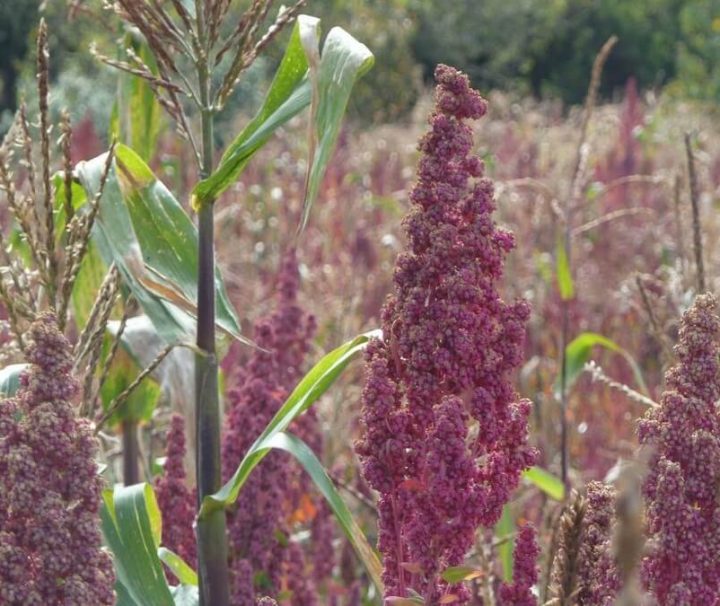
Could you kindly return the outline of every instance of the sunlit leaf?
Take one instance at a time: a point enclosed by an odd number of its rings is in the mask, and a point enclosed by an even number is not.
[[[370,338],[381,335],[379,331],[371,331],[347,342],[324,356],[302,379],[256,441],[249,449],[230,480],[216,493],[205,498],[199,513],[201,518],[215,510],[229,506],[236,501],[242,486],[253,469],[267,454],[271,448],[265,443],[272,437],[288,428],[292,421],[319,399],[347,366],[351,360],[363,350]]]
[[[549,472],[539,467],[535,466],[528,469],[523,472],[523,477],[555,500],[560,501],[564,500],[565,489],[562,480]]]
[[[355,82],[373,66],[374,58],[370,50],[340,27],[334,27],[329,33],[324,42],[319,64],[310,63],[310,76],[313,87],[313,98],[311,110],[310,160],[305,187],[305,197],[300,228],[304,229],[326,168],[333,152],[344,114]],[[315,56],[316,50],[308,43],[305,48]]]
[[[566,368],[565,387],[568,391],[579,377],[583,370],[585,364],[590,358],[593,347],[600,346],[610,351],[622,355],[631,368],[636,381],[643,392],[647,394],[647,388],[640,368],[630,353],[610,339],[598,333],[583,332],[567,345],[565,353],[566,359]],[[554,385],[555,396],[559,399],[560,395],[562,377],[559,373]]]
[[[197,574],[188,563],[185,562],[179,555],[164,547],[158,548],[158,556],[163,563],[168,567],[179,581],[184,585],[198,586],[198,581]]]
[[[359,336],[332,351],[321,359],[304,377],[246,454],[230,480],[216,493],[205,498],[199,513],[200,520],[220,508],[227,507],[236,501],[243,485],[252,471],[272,448],[281,448],[302,456],[301,461],[336,514],[338,521],[350,540],[373,581],[380,590],[382,586],[380,575],[381,568],[374,553],[357,527],[321,466],[310,450],[300,441],[283,433],[293,421],[323,395],[355,356],[363,350],[371,337],[379,336],[379,331],[374,331]]]
[[[557,280],[559,292],[562,300],[571,300],[574,296],[574,284],[569,263],[567,250],[563,240],[559,237],[556,249],[557,269]]]
[[[215,171],[206,179],[197,184],[192,193],[192,206],[196,211],[205,201],[215,199],[235,182],[247,163],[257,150],[269,139],[276,129],[284,124],[310,104],[311,96],[311,87],[306,75],[308,64],[301,42],[303,38],[318,36],[319,19],[301,14],[296,21],[283,58],[271,84],[263,104],[256,116],[230,144],[224,153]]]

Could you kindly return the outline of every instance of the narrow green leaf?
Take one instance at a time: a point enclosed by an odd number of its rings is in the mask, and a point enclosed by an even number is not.
[[[19,381],[22,371],[28,367],[29,365],[25,363],[7,365],[0,370],[0,398],[8,398],[14,396],[19,386]]]
[[[223,155],[216,169],[211,176],[197,184],[192,193],[192,207],[197,211],[206,201],[215,199],[234,183],[252,156],[268,140],[275,130],[310,104],[311,94],[310,85],[306,77],[308,64],[301,40],[308,37],[318,37],[319,19],[305,15],[299,15],[296,21],[285,53],[261,108],[255,117],[231,143]]]
[[[382,576],[382,565],[342,499],[319,461],[312,451],[301,439],[288,433],[280,432],[265,440],[263,447],[280,449],[290,453],[300,462],[312,479],[316,487],[326,500],[333,512],[335,517],[365,568],[373,583],[381,594],[383,590]]]
[[[252,470],[264,458],[271,448],[267,443],[272,437],[286,429],[293,420],[313,404],[332,384],[355,356],[363,350],[370,338],[380,336],[380,331],[372,331],[361,335],[337,348],[323,357],[305,376],[287,399],[283,405],[248,451],[230,480],[217,493],[205,497],[198,516],[204,518],[213,511],[229,506],[236,501],[241,488]]]
[[[506,504],[503,509],[501,517],[495,528],[495,538],[503,542],[497,548],[498,556],[500,560],[502,568],[502,577],[505,582],[511,582],[513,571],[513,544],[509,539],[515,532],[515,522],[510,504]]]
[[[474,579],[480,577],[484,574],[482,570],[476,568],[465,566],[453,566],[455,567],[450,567],[444,570],[441,576],[447,583],[454,584]]]
[[[368,48],[341,28],[335,27],[329,33],[324,43],[319,63],[316,68],[311,61],[310,68],[310,75],[313,86],[313,98],[311,112],[311,136],[310,147],[311,153],[305,187],[305,197],[300,229],[304,228],[335,145],[352,89],[356,81],[371,68],[374,62],[374,56]],[[306,44],[305,49],[315,54],[315,50]]]
[[[114,555],[114,561],[119,591],[136,606],[174,606],[174,601],[163,572],[161,563],[157,553],[161,532],[161,522],[159,509],[151,486],[146,483],[126,487],[116,486],[114,491],[106,490],[103,494],[104,503],[101,510],[102,528],[107,543]]]
[[[158,556],[163,563],[170,569],[178,580],[184,585],[197,586],[198,582],[197,574],[190,565],[185,562],[179,555],[164,547],[158,548]]]
[[[533,466],[523,472],[523,477],[552,498],[558,501],[564,500],[565,488],[561,480],[549,472],[537,466]]]
[[[385,598],[384,603],[388,606],[425,606],[425,601],[420,597],[407,597],[389,596]]]
[[[563,238],[558,238],[556,250],[557,266],[557,279],[559,292],[562,300],[571,300],[574,296],[574,284],[569,263],[568,255]]]
[[[640,367],[629,352],[610,339],[598,333],[583,332],[567,345],[565,353],[566,357],[566,390],[570,389],[578,379],[583,370],[585,363],[589,360],[593,347],[600,346],[608,350],[622,355],[631,367],[635,379],[641,390],[647,395],[648,391]],[[555,396],[559,399],[561,387],[561,377],[559,373],[554,385]]]

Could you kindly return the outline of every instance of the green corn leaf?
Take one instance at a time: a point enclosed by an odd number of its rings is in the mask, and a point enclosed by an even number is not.
[[[13,397],[19,387],[19,381],[22,371],[26,369],[29,365],[25,363],[7,365],[0,370],[0,398],[6,398]]]
[[[306,374],[262,433],[248,450],[236,471],[227,483],[217,493],[205,497],[198,515],[202,519],[212,512],[230,505],[236,501],[241,488],[254,468],[267,454],[271,448],[267,443],[274,436],[288,428],[292,421],[308,408],[323,395],[356,355],[363,351],[370,338],[380,335],[380,331],[372,331],[361,335],[342,345],[326,355]]]
[[[564,500],[565,488],[561,480],[549,472],[537,466],[533,466],[523,472],[523,477],[544,492],[554,500],[560,501]]]
[[[629,352],[610,339],[598,333],[584,332],[568,344],[565,351],[566,361],[566,390],[570,389],[578,379],[583,370],[585,364],[590,358],[594,346],[601,346],[608,350],[622,355],[631,368],[635,379],[641,391],[647,395],[648,391],[640,367]],[[554,391],[556,398],[560,399],[562,377],[559,373],[554,384]]]
[[[311,86],[306,76],[308,64],[301,40],[305,38],[318,38],[319,19],[305,15],[299,15],[296,21],[285,53],[261,108],[255,117],[229,145],[212,175],[196,185],[192,193],[192,206],[197,211],[206,201],[215,199],[234,183],[254,153],[264,145],[278,127],[280,127],[310,104],[311,96]]]
[[[313,98],[311,110],[310,159],[305,186],[305,195],[300,230],[305,227],[327,165],[333,152],[344,114],[355,82],[372,67],[375,58],[369,49],[341,28],[335,27],[329,33],[324,43],[321,55],[317,64],[317,47],[310,41],[306,42],[305,48],[310,57],[310,77],[313,89]]]
[[[174,601],[163,572],[162,565],[157,553],[161,534],[161,517],[152,487],[148,483],[124,487],[118,486],[113,490],[103,491],[103,506],[101,510],[102,530],[108,545],[113,553],[117,580],[118,594],[134,606],[174,606]]]
[[[107,180],[92,237],[105,263],[116,262],[125,282],[163,339],[169,344],[194,338],[196,305],[197,243],[197,230],[190,218],[177,201],[139,156],[126,146],[118,145],[116,149],[116,160]],[[219,271],[216,276],[217,326],[232,337],[248,343],[240,333],[239,321],[229,301]],[[89,197],[93,196],[98,188],[106,157],[102,155],[90,161],[78,164],[77,173]]]
[[[333,512],[335,517],[365,568],[377,589],[382,593],[383,586],[381,577],[382,573],[382,566],[378,558],[359,527],[319,461],[312,451],[300,438],[287,433],[281,432],[274,435],[263,442],[263,447],[280,449],[290,453],[298,460],[310,476],[316,487],[326,500]]]
[[[569,263],[568,254],[563,239],[559,237],[556,248],[557,270],[557,280],[559,292],[562,300],[571,300],[574,296],[574,284]]]
[[[168,567],[183,585],[198,586],[198,579],[197,574],[190,565],[185,562],[179,555],[164,547],[158,548],[158,556],[163,563]]]

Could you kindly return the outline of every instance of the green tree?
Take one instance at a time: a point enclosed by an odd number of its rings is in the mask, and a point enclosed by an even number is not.
[[[7,111],[14,112],[17,107],[17,84],[23,61],[28,53],[30,40],[30,33],[37,24],[39,0],[3,0],[0,4],[0,57],[0,79],[2,83],[2,91],[0,95],[0,113]]]

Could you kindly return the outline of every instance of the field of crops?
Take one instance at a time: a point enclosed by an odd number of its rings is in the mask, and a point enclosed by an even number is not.
[[[41,20],[28,29],[29,47],[16,100],[0,63],[0,342],[0,606],[438,606],[717,606],[720,602],[720,323],[718,304],[720,141],[716,104],[691,93],[686,72],[663,89],[631,76],[607,96],[602,82],[617,82],[628,50],[614,35],[594,50],[578,105],[508,86],[484,90],[461,69],[439,62],[426,82],[388,108],[373,72],[399,77],[351,27],[324,28],[303,1],[281,7],[270,0],[118,0],[107,7],[92,1],[40,9]],[[67,53],[68,41],[85,12],[107,20],[107,32],[92,52],[98,65],[96,94],[73,96],[91,84],[73,69],[89,59]],[[384,15],[372,2],[341,3],[355,18]],[[393,3],[386,10],[421,18],[432,4]],[[706,3],[681,3],[686,27]],[[53,71],[53,45],[63,48],[61,71]]]

